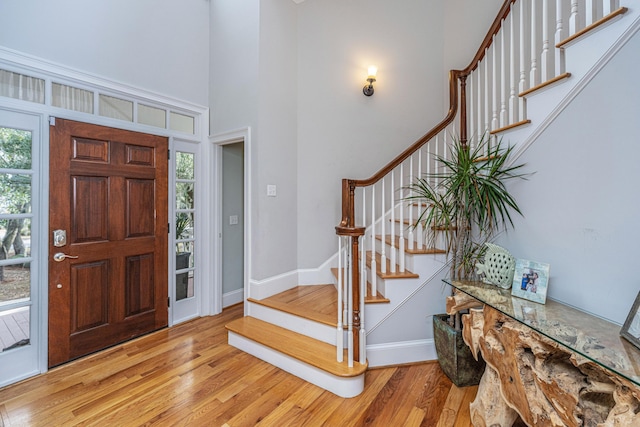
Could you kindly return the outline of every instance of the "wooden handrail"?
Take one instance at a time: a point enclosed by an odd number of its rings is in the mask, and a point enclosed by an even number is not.
[[[415,152],[426,143],[452,123],[457,113],[458,105],[458,91],[457,80],[464,72],[457,70],[451,70],[449,73],[449,87],[450,105],[447,115],[443,121],[442,121],[418,140],[370,178],[361,180],[352,180],[354,187],[364,187],[376,183]]]

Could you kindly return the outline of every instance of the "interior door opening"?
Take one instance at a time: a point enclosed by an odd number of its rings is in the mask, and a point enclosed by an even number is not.
[[[244,160],[245,156],[244,149],[244,141],[222,145],[222,209],[221,246],[222,290],[223,308],[242,302],[244,298],[244,273],[245,269],[244,262],[244,228],[245,224],[244,211]]]

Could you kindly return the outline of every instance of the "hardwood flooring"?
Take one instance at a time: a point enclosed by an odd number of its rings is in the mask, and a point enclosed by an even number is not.
[[[443,375],[437,362],[367,370],[365,391],[355,398],[345,399],[336,396],[228,345],[224,324],[242,315],[242,306],[235,306],[224,311],[221,315],[194,320],[169,329],[165,329],[53,369],[47,373],[0,390],[0,426],[240,426],[385,426],[470,427],[468,406],[477,391],[477,387],[457,388]]]

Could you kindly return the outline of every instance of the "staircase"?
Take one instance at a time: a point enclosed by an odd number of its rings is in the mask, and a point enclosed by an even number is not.
[[[426,241],[426,235],[432,233],[416,222],[425,205],[405,202],[411,194],[406,187],[414,178],[435,170],[435,155],[445,156],[453,134],[472,145],[479,135],[487,134],[515,145],[514,160],[529,146],[640,27],[640,0],[623,0],[624,6],[613,0],[506,0],[479,49],[467,68],[450,72],[450,106],[446,118],[371,178],[362,180],[344,179],[342,187],[342,221],[335,229],[339,237],[338,253],[327,267],[335,279],[331,284],[298,286],[267,298],[246,300],[245,317],[227,325],[230,344],[342,397],[353,397],[363,392],[366,367],[434,359],[430,317],[443,311],[446,291],[440,284],[447,272],[443,241]]]

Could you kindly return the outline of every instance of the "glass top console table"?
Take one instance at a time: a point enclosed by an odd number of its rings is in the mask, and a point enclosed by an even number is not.
[[[640,387],[640,350],[635,347],[619,335],[620,326],[553,300],[549,300],[543,305],[513,296],[510,289],[505,289],[475,281],[453,281],[445,278],[444,282],[530,328],[575,353],[630,381]]]

